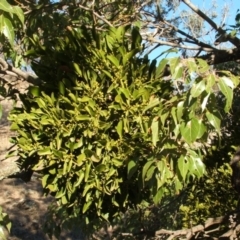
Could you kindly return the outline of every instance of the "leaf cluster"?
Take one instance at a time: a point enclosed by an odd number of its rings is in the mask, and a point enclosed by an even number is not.
[[[194,179],[202,177],[206,173],[203,159],[203,155],[207,139],[213,130],[220,135],[221,116],[217,110],[216,99],[213,89],[216,85],[225,97],[225,111],[228,112],[231,106],[233,91],[239,80],[228,72],[222,72],[221,76],[216,75],[202,59],[183,62],[179,58],[163,59],[157,67],[155,61],[150,62],[147,57],[140,58],[139,55],[142,51],[142,40],[137,27],[131,26],[112,28],[102,33],[82,26],[78,28],[70,28],[60,37],[42,43],[36,34],[31,37],[33,48],[26,54],[34,58],[41,57],[33,65],[34,69],[44,82],[40,87],[30,87],[28,94],[20,96],[24,107],[14,109],[9,118],[12,122],[12,130],[17,131],[18,135],[14,140],[18,147],[19,162],[23,168],[41,172],[44,191],[52,195],[57,199],[59,206],[58,212],[79,220],[90,229],[112,219],[128,209],[144,202],[158,204],[164,196],[178,193],[183,187]],[[167,80],[162,77],[168,63],[172,78]],[[131,41],[124,37],[130,33]],[[61,224],[69,219],[64,217]],[[179,90],[179,81],[183,89]]]
[[[18,6],[13,6],[9,4],[6,0],[2,0],[0,4],[0,32],[1,42],[6,44],[10,44],[13,49],[15,38],[14,28],[22,28],[24,25],[24,15],[22,9]]]

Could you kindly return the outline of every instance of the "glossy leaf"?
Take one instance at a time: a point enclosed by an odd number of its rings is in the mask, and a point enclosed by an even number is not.
[[[194,83],[191,89],[191,95],[196,98],[197,97],[204,91],[206,86],[205,85],[204,81],[200,81],[199,83]]]
[[[12,46],[14,42],[15,33],[14,35],[14,29],[12,23],[8,18],[5,17],[1,20],[3,20],[3,23],[2,32],[9,41]]]
[[[159,139],[159,123],[158,119],[154,118],[156,119],[153,119],[151,126],[152,138],[152,142],[155,147]]]
[[[184,139],[187,143],[191,143],[197,139],[199,132],[200,122],[195,118],[185,123],[187,124],[183,123],[181,124],[180,129],[182,135]]]
[[[116,128],[118,134],[120,138],[122,138],[123,126],[123,120],[120,120],[118,123],[117,127]]]
[[[220,132],[220,124],[221,122],[219,117],[209,112],[207,112],[206,115],[208,119],[208,120],[215,129],[219,132]]]
[[[187,173],[189,168],[189,164],[188,159],[185,158],[185,156],[181,155],[179,159],[178,160],[178,168],[183,180],[184,181],[185,181]]]
[[[200,158],[196,157],[193,157],[189,158],[189,169],[190,173],[191,173],[197,176],[198,177],[202,177],[205,172],[205,166]]]
[[[222,78],[220,78],[218,84],[219,87],[221,91],[224,95],[226,97],[226,101],[225,108],[224,107],[225,112],[229,112],[230,109],[232,104],[233,96],[233,92],[232,88],[229,87],[228,84],[229,86],[229,81],[227,81]]]
[[[0,3],[0,10],[2,10],[6,12],[13,13],[14,11],[12,6],[5,0],[1,0]]]

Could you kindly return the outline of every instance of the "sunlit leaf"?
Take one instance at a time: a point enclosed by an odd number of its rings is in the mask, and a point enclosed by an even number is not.
[[[227,79],[220,78],[218,84],[219,87],[221,91],[224,95],[226,97],[226,101],[225,108],[224,107],[225,112],[228,112],[230,109],[232,105],[233,95],[233,89],[228,86],[229,82],[227,81],[225,80]]]
[[[189,163],[187,158],[184,157],[186,156],[181,155],[179,159],[178,160],[178,168],[184,182],[186,177],[188,171],[189,165]]]
[[[151,127],[152,137],[152,141],[154,146],[156,146],[157,142],[159,139],[159,124],[158,119],[153,119]]]
[[[220,125],[221,121],[219,117],[213,114],[208,111],[206,114],[208,120],[215,129],[219,132],[220,132]]]
[[[188,123],[182,123],[180,127],[180,130],[182,135],[184,139],[187,143],[191,143],[195,141],[197,139],[199,132],[200,123],[199,122],[196,118],[191,119],[193,120],[186,122]]]
[[[205,87],[205,83],[203,80],[198,83],[194,83],[191,89],[191,95],[196,98],[204,91],[206,86]]]

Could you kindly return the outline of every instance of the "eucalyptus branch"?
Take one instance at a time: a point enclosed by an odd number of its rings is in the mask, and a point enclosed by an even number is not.
[[[223,28],[217,26],[215,22],[213,21],[197,7],[188,0],[182,0],[182,2],[183,2],[197,14],[203,19],[207,22],[209,23],[209,25],[213,27],[218,33],[222,35],[226,35],[226,36],[231,43],[237,47],[240,46],[240,40],[236,37],[227,35],[226,31],[222,29]]]
[[[205,43],[190,35],[179,29],[175,26],[166,21],[164,21],[164,23],[172,27],[175,31],[188,38],[189,39],[193,40],[195,43],[196,44],[200,46],[214,49],[217,49],[215,48],[210,45]]]
[[[212,52],[213,50],[213,48],[210,48],[198,46],[199,47],[193,46],[189,46],[176,43],[164,41],[156,39],[152,37],[146,37],[146,39],[144,40],[146,40],[153,43],[157,43],[163,45],[175,47],[183,49],[194,50],[203,50],[207,52]]]

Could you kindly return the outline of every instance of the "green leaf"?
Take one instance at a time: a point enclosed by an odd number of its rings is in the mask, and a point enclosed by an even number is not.
[[[108,55],[107,58],[117,67],[119,67],[119,61],[116,57],[112,55]]]
[[[206,61],[201,59],[202,58],[198,58],[197,60],[199,68],[198,68],[200,73],[204,73],[208,71],[210,68],[210,67]]]
[[[88,121],[92,118],[90,116],[86,115],[78,115],[77,117],[76,115],[76,120],[79,121]]]
[[[165,125],[165,122],[169,115],[169,113],[166,109],[165,111],[167,112],[162,111],[160,117],[162,125]]]
[[[124,65],[129,62],[132,57],[136,55],[139,51],[139,49],[135,49],[133,50],[130,52],[129,52],[123,56],[123,65]]]
[[[46,107],[46,103],[42,100],[44,99],[38,98],[37,97],[36,101],[39,107],[41,108],[45,108]]]
[[[13,6],[13,13],[16,14],[22,24],[23,26],[24,24],[24,14],[22,9],[18,6]]]
[[[129,131],[129,122],[127,118],[125,118],[123,120],[124,126],[124,130],[127,134]]]
[[[118,125],[116,127],[117,132],[120,138],[122,139],[123,124],[123,120],[121,119],[118,123]]]
[[[186,177],[188,171],[189,165],[188,167],[189,163],[188,160],[184,157],[186,156],[181,155],[179,159],[178,160],[178,168],[180,173],[183,180],[184,182]]]
[[[157,118],[156,118],[154,119],[153,120],[151,126],[152,138],[152,142],[155,147],[159,139],[159,123]]]
[[[8,18],[4,17],[3,20],[3,27],[4,28],[0,29],[5,36],[9,41],[9,42],[13,47],[15,35],[14,33],[14,29],[12,23]]]
[[[178,124],[177,117],[176,109],[177,111],[176,107],[172,107],[171,112],[171,114],[173,118],[175,124],[176,126]]]
[[[175,69],[173,74],[172,77],[173,79],[177,79],[182,78],[184,68],[183,70],[183,67],[179,64]]]
[[[42,184],[43,188],[45,188],[47,184],[48,177],[51,175],[47,174],[43,176],[42,179]]]
[[[64,194],[65,196],[66,190],[67,189],[61,188],[61,190],[60,190],[56,193],[55,198],[58,199],[63,197]]]
[[[128,163],[128,179],[132,179],[131,178],[136,171],[137,169],[137,165],[135,161],[134,160],[130,160]]]
[[[0,3],[0,10],[2,10],[6,12],[13,13],[14,11],[12,6],[5,0],[1,0]]]
[[[84,179],[84,180],[86,183],[89,177],[89,175],[91,168],[91,163],[87,163],[86,166],[85,174]]]
[[[64,83],[61,81],[60,80],[58,84],[59,91],[64,97],[66,90]]]
[[[30,86],[29,89],[29,93],[32,94],[33,97],[39,97],[40,95],[40,88],[37,86]]]
[[[191,95],[196,98],[205,90],[205,83],[202,79],[200,82],[196,84],[194,83],[191,89]]]
[[[81,183],[84,178],[84,173],[82,170],[79,174],[78,180],[74,183],[74,187],[78,187]]]
[[[43,155],[48,155],[52,153],[51,149],[49,148],[51,147],[46,147],[42,149],[41,148],[38,152],[37,151],[38,155],[42,156]]]
[[[104,69],[102,69],[103,74],[104,72],[111,80],[113,77],[113,75],[109,72]]]
[[[199,127],[198,132],[197,139],[200,139],[204,134],[205,132],[206,134],[207,129],[205,125],[204,124],[201,119],[198,120],[199,124]]]
[[[232,105],[233,95],[233,89],[228,86],[228,82],[222,78],[220,78],[218,84],[219,87],[221,91],[224,95],[226,97],[226,101],[225,108],[224,107],[225,112],[229,112],[230,109]]]
[[[121,41],[125,33],[125,27],[124,26],[120,26],[116,29],[115,34],[117,35],[115,35],[117,40]]]
[[[124,94],[127,99],[130,99],[131,98],[131,94],[128,88],[120,88],[121,92]]]
[[[89,201],[84,204],[82,212],[83,214],[88,210],[92,203],[92,201]]]
[[[199,124],[200,126],[198,119],[194,118],[195,119],[192,119],[185,124],[186,123],[182,123],[180,127],[180,131],[184,139],[187,143],[191,143],[195,141],[197,139],[199,132]]]
[[[159,189],[158,189],[157,193],[153,196],[153,200],[156,205],[160,203],[161,200],[164,195],[164,188],[162,187]]]
[[[205,172],[205,166],[200,158],[195,156],[191,156],[189,159],[189,170],[191,174],[193,174],[198,177],[202,177]]]
[[[144,184],[146,174],[148,170],[151,166],[154,162],[155,164],[155,160],[150,160],[152,161],[149,161],[144,165],[142,173],[142,180]]]
[[[160,100],[158,98],[155,98],[151,99],[148,105],[143,109],[143,113],[144,113],[148,110],[160,104]]]
[[[82,71],[77,63],[73,62],[72,64],[75,71],[79,76],[82,76]]]
[[[215,128],[219,133],[220,131],[220,127],[221,121],[219,117],[213,114],[208,111],[207,110],[206,116],[208,120],[213,127],[215,127]]]
[[[221,80],[225,83],[225,85],[231,88],[232,89],[234,89],[235,85],[233,81],[231,81],[233,80],[225,76],[223,76],[222,78],[221,76]]]
[[[190,74],[192,73],[196,73],[198,68],[198,67],[194,59],[189,59],[187,62],[188,70]]]
[[[184,108],[184,101],[182,101],[178,103],[177,108],[177,117],[179,123],[182,119]]]
[[[203,112],[206,108],[207,102],[208,104],[208,99],[210,95],[210,93],[207,93],[209,94],[205,96],[203,100],[201,105],[202,111]]]
[[[68,201],[66,195],[63,195],[61,198],[61,203],[64,205],[68,203]]]
[[[177,67],[180,62],[180,58],[178,57],[174,58],[173,58],[169,60],[170,70],[171,68],[171,73],[174,74]]]
[[[156,169],[156,165],[152,166],[148,169],[146,176],[146,179],[144,180],[149,181],[151,179],[152,179],[154,173]]]
[[[104,172],[106,168],[107,168],[105,164],[100,164],[94,169],[98,172]]]
[[[207,77],[207,81],[206,79],[207,82],[205,91],[206,90],[209,94],[212,93],[213,89],[212,89],[216,82],[216,76],[215,76],[212,74],[211,74]]]

